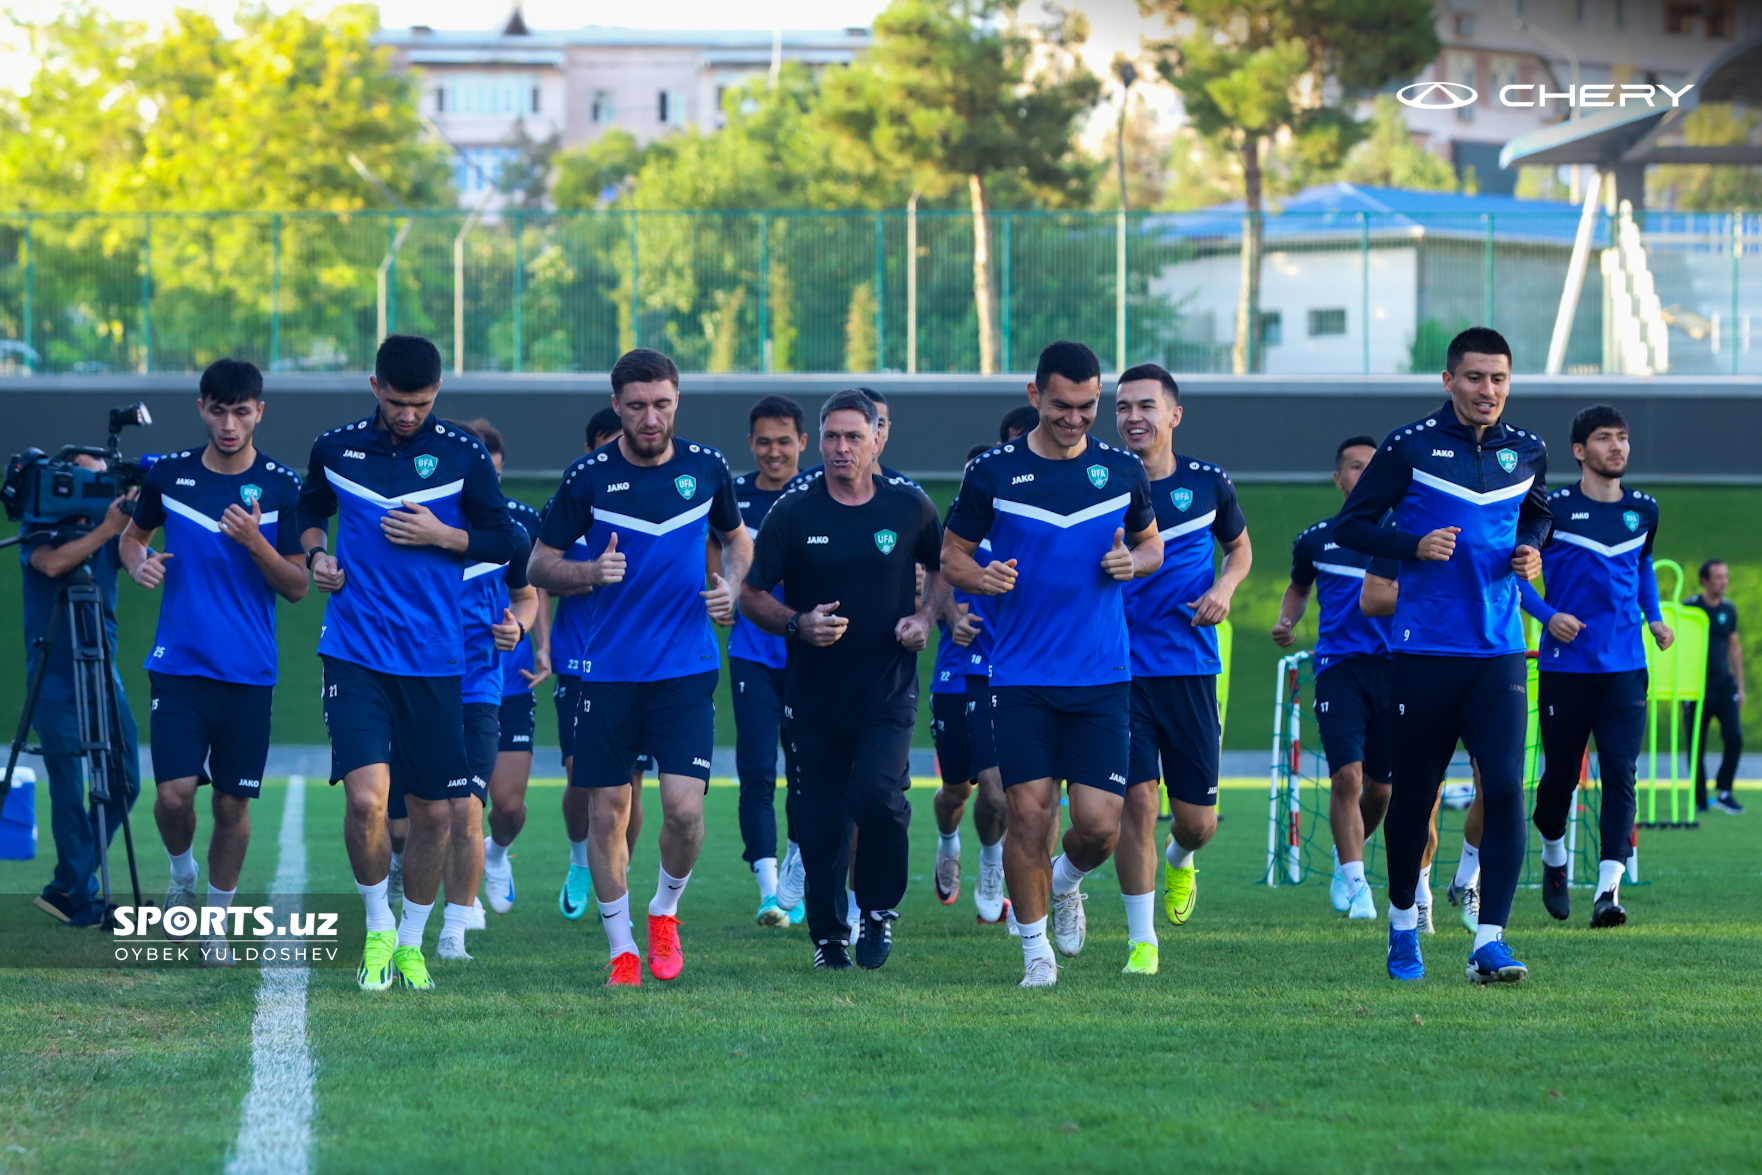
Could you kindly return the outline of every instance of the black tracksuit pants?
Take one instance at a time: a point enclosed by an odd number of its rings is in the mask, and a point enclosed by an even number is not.
[[[1482,872],[1480,922],[1505,926],[1524,860],[1523,767],[1527,718],[1526,657],[1519,653],[1480,658],[1396,653],[1392,659],[1390,692],[1395,711],[1391,804],[1384,822],[1392,907],[1412,908],[1442,772],[1459,739],[1479,765],[1486,823],[1480,848]]]
[[[1636,766],[1645,730],[1648,675],[1644,668],[1621,672],[1585,674],[1542,671],[1538,680],[1538,720],[1545,764],[1538,786],[1533,822],[1543,837],[1552,840],[1565,836],[1573,792],[1578,783],[1589,737],[1596,737],[1600,787],[1600,860],[1625,862],[1630,854],[1636,806],[1635,791]]]
[[[1699,720],[1700,753],[1695,764],[1697,806],[1703,809],[1707,804],[1705,758],[1712,719],[1718,720],[1723,746],[1723,752],[1717,775],[1716,789],[1721,792],[1731,791],[1743,749],[1742,727],[1735,682],[1727,680],[1707,683],[1704,702],[1697,713],[1697,703],[1684,703],[1685,728],[1691,731]]]
[[[854,889],[859,907],[865,912],[896,909],[908,884],[910,806],[903,793],[909,782],[909,752],[915,721],[915,706],[897,710],[858,726],[831,726],[788,720],[784,730],[794,752],[790,788],[794,803],[793,817],[806,878],[805,904],[809,933],[814,942],[848,940],[845,895],[853,827],[859,832],[861,849],[855,864]]]

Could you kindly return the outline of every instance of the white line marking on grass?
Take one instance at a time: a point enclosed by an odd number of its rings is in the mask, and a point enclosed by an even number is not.
[[[225,1169],[228,1175],[280,1175],[310,1171],[311,1127],[315,1112],[314,1066],[307,1034],[307,966],[263,967],[252,1034],[252,1082],[243,1106],[239,1134]],[[289,777],[279,839],[279,861],[271,892],[278,895],[301,894],[307,883],[307,859],[303,835],[305,788],[304,776]]]

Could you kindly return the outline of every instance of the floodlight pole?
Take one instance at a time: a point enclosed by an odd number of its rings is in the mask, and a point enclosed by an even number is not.
[[[1137,77],[1137,70],[1130,61],[1116,60],[1114,69],[1121,85],[1121,103],[1116,136],[1116,155],[1119,197],[1116,238],[1116,370],[1123,372],[1127,366],[1127,183],[1125,139],[1130,90]]]
[[[917,295],[918,280],[917,213],[918,191],[914,190],[908,199],[906,231],[908,256],[906,270],[907,281],[906,370],[909,375],[917,372]]]
[[[1597,217],[1599,190],[1602,179],[1601,172],[1593,172],[1585,198],[1551,339],[1545,369],[1546,374],[1556,375],[1562,372],[1570,336],[1581,292]]]

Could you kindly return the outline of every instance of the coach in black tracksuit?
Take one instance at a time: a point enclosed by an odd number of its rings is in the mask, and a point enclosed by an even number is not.
[[[907,886],[909,805],[903,795],[918,701],[916,662],[946,593],[939,568],[941,536],[936,508],[917,486],[874,473],[875,407],[855,391],[837,393],[821,409],[824,476],[776,501],[756,539],[754,562],[742,588],[740,609],[757,627],[788,637],[783,731],[793,750],[794,772],[790,785],[806,880],[807,919],[817,968],[848,969],[848,929],[842,900],[853,825],[861,833],[853,886],[863,918],[857,961],[871,970],[886,962],[896,907]],[[916,567],[926,568],[922,605],[917,602]],[[769,593],[781,581],[785,597],[780,601]]]

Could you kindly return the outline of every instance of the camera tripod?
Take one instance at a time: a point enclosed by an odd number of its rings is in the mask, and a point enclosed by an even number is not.
[[[53,648],[63,627],[69,635],[78,733],[78,758],[84,762],[91,821],[95,830],[106,925],[110,921],[111,893],[108,810],[113,797],[126,797],[130,784],[122,761],[120,699],[104,616],[102,595],[88,561],[60,577],[47,634],[33,643],[40,654],[29,679],[27,694],[0,786],[0,803],[10,790],[13,773],[21,753],[45,754],[42,747],[26,746]],[[143,905],[127,802],[121,804],[121,821],[135,906]],[[0,540],[0,548],[17,544],[20,538]]]

